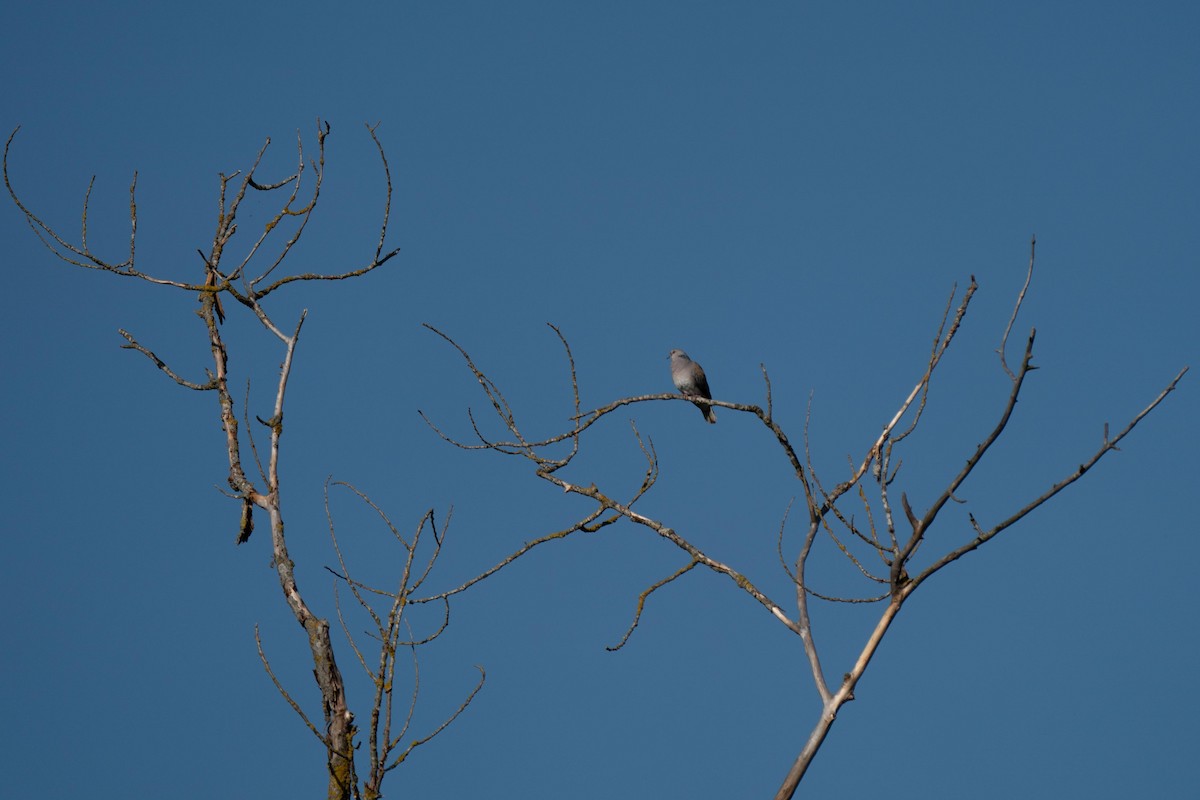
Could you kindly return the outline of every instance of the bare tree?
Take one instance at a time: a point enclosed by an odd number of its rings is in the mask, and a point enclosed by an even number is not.
[[[626,406],[652,401],[691,402],[680,394],[653,394],[622,398],[583,412],[574,357],[560,329],[550,326],[564,348],[573,400],[569,429],[546,438],[528,438],[500,388],[451,337],[426,325],[458,350],[486,397],[503,433],[493,438],[469,415],[476,442],[458,441],[426,419],[438,434],[458,447],[515,456],[532,464],[536,478],[582,500],[583,510],[575,523],[527,542],[492,567],[451,589],[429,592],[425,584],[443,549],[449,517],[439,526],[430,510],[407,537],[369,497],[346,483],[330,482],[325,487],[326,513],[338,569],[330,569],[369,621],[378,652],[367,652],[353,633],[336,594],[336,611],[350,649],[372,688],[366,731],[357,728],[326,620],[313,611],[300,591],[285,539],[280,472],[285,397],[305,312],[290,326],[281,325],[265,306],[267,296],[295,282],[336,281],[363,276],[391,260],[399,250],[385,250],[392,188],[386,156],[373,128],[367,128],[379,153],[386,189],[379,238],[363,264],[336,272],[275,275],[306,229],[320,198],[328,125],[318,125],[316,158],[308,158],[298,136],[296,171],[276,182],[256,178],[269,140],[245,173],[220,174],[216,231],[207,250],[198,251],[197,281],[143,271],[135,262],[137,229],[136,174],[129,188],[129,255],[118,262],[94,253],[87,240],[91,183],[84,197],[80,242],[70,242],[23,204],[9,180],[8,157],[16,130],[6,143],[3,164],[6,189],[42,242],[66,263],[198,295],[202,330],[213,361],[204,380],[190,380],[123,329],[124,347],[143,354],[180,387],[215,394],[228,464],[229,496],[242,507],[235,541],[243,543],[253,534],[255,510],[268,515],[274,569],[288,607],[307,635],[321,700],[322,721],[316,723],[277,678],[256,631],[260,657],[275,686],[322,745],[328,769],[329,798],[378,798],[385,775],[453,722],[475,697],[482,680],[434,730],[413,739],[410,733],[418,690],[416,650],[447,630],[450,599],[545,544],[624,521],[639,525],[682,552],[680,567],[640,591],[627,629],[610,651],[627,645],[652,595],[700,567],[724,577],[802,641],[822,711],[775,797],[790,798],[904,603],[929,577],[999,535],[1082,477],[1173,391],[1188,369],[1184,367],[1148,405],[1113,436],[1105,424],[1102,442],[1061,479],[999,520],[985,524],[968,515],[972,533],[947,549],[917,558],[932,526],[975,470],[1006,429],[1032,365],[1035,331],[1031,329],[1014,365],[1009,364],[1008,343],[1034,272],[1033,244],[1025,282],[999,342],[999,364],[1011,384],[1000,415],[976,446],[965,448],[965,464],[947,480],[926,509],[915,509],[898,483],[902,451],[912,443],[926,410],[932,379],[964,321],[977,286],[973,278],[963,294],[951,291],[921,376],[877,436],[869,437],[839,483],[828,488],[813,467],[806,425],[800,449],[775,417],[771,381],[763,366],[764,405],[712,400],[710,404],[755,417],[783,453],[804,498],[807,523],[794,543],[787,537],[787,512],[779,526],[777,550],[795,596],[792,610],[766,593],[746,573],[707,554],[665,520],[643,515],[634,508],[659,479],[659,462],[652,442],[633,425],[632,434],[646,460],[639,487],[625,498],[595,480],[564,480],[562,470],[573,462],[598,421]],[[268,418],[255,417],[267,432],[262,449],[251,433],[248,384],[240,421],[229,377],[229,344],[222,330],[226,300],[250,313],[283,351]],[[344,488],[374,511],[402,550],[400,573],[390,588],[376,588],[355,577],[339,541],[329,500],[329,486]],[[823,665],[809,612],[809,601],[880,604],[882,611],[856,659],[834,682]],[[857,596],[835,596],[811,587],[806,568],[818,542],[829,542],[870,587]],[[282,198],[262,232],[235,257],[229,253],[245,200]],[[394,713],[395,675],[401,653],[413,657],[414,679],[406,713]],[[412,606],[431,604],[441,610],[440,623],[426,636],[412,633],[407,613]],[[242,447],[248,446],[255,476],[250,478]]]
[[[326,515],[340,570],[331,570],[370,621],[378,652],[370,656],[360,648],[338,604],[337,612],[351,649],[373,688],[365,737],[368,764],[361,775],[355,739],[360,733],[350,706],[327,620],[314,612],[300,590],[285,536],[280,466],[286,393],[306,310],[288,327],[269,313],[264,301],[276,291],[298,282],[338,281],[361,277],[388,263],[399,249],[385,250],[393,188],[387,159],[374,127],[366,128],[377,149],[386,183],[378,241],[361,265],[332,272],[282,274],[280,268],[300,240],[318,206],[324,174],[326,141],[331,127],[318,121],[315,158],[306,156],[302,137],[297,136],[297,163],[293,173],[276,181],[264,181],[257,173],[270,144],[269,138],[247,171],[220,175],[215,235],[206,250],[197,250],[196,279],[191,280],[143,270],[136,260],[137,225],[136,172],[129,188],[129,250],[119,262],[98,254],[89,246],[88,213],[94,177],[84,193],[80,242],[70,242],[24,204],[10,182],[8,157],[17,129],[4,145],[3,171],[6,188],[34,232],[54,255],[69,264],[199,295],[199,316],[212,361],[204,380],[190,380],[124,329],[125,347],[143,354],[180,387],[215,394],[228,464],[229,496],[242,506],[235,542],[244,544],[254,531],[256,510],[268,515],[274,568],[284,599],[307,637],[321,699],[322,724],[316,724],[278,680],[255,632],[262,664],[284,698],[323,745],[329,774],[328,798],[379,798],[384,775],[453,722],[480,690],[484,676],[443,723],[421,737],[410,732],[419,687],[415,661],[417,648],[438,638],[449,623],[448,598],[440,626],[424,637],[413,636],[406,613],[410,595],[422,588],[442,551],[448,519],[438,529],[432,509],[422,517],[410,539],[405,537],[376,504],[352,486],[338,482],[375,510],[403,551],[401,572],[392,588],[374,588],[354,578],[338,542],[326,484]],[[267,432],[261,452],[249,422],[250,386],[247,382],[240,428],[235,397],[229,383],[229,342],[222,331],[226,310],[222,298],[247,310],[283,351],[268,418],[255,417]],[[258,197],[279,203],[260,233],[234,257],[230,245],[238,231],[239,214]],[[397,658],[413,657],[414,679],[407,711],[402,717],[393,710]],[[248,468],[242,446],[249,445],[253,465]]]
[[[775,417],[771,382],[765,366],[761,367],[765,392],[764,406],[713,400],[712,405],[755,416],[785,455],[804,498],[807,523],[791,557],[785,557],[786,512],[778,532],[778,558],[795,591],[794,611],[766,594],[745,573],[708,555],[668,522],[639,513],[634,507],[659,478],[659,463],[653,444],[633,425],[633,435],[645,458],[645,469],[639,489],[622,499],[593,480],[568,482],[559,475],[581,451],[585,437],[596,423],[624,406],[653,401],[692,401],[682,394],[654,394],[622,398],[592,410],[582,411],[575,362],[565,336],[551,324],[564,349],[574,401],[569,430],[537,440],[525,435],[501,389],[454,339],[426,325],[458,350],[479,383],[500,425],[500,436],[486,435],[474,415],[469,415],[475,441],[461,441],[425,419],[442,438],[460,448],[493,452],[529,460],[537,478],[582,499],[586,512],[573,525],[532,540],[478,576],[449,591],[413,600],[417,602],[442,601],[491,575],[541,545],[626,520],[644,528],[682,552],[681,567],[640,591],[629,627],[610,651],[624,647],[637,627],[649,597],[700,566],[728,579],[802,642],[821,707],[816,723],[776,794],[777,800],[791,798],[845,703],[854,699],[854,690],[903,604],[933,575],[999,535],[1084,476],[1172,392],[1188,369],[1184,367],[1142,411],[1113,436],[1105,423],[1100,447],[1086,456],[1062,478],[1000,520],[985,524],[968,515],[972,536],[924,560],[916,559],[929,531],[949,502],[964,503],[956,494],[1007,428],[1032,365],[1035,329],[1030,330],[1015,366],[1009,366],[1008,342],[1033,275],[1035,242],[1031,242],[1030,258],[1025,281],[998,344],[999,364],[1011,385],[999,417],[976,446],[965,448],[965,464],[947,480],[927,509],[913,509],[906,492],[897,488],[901,450],[909,444],[925,414],[932,378],[959,332],[977,287],[974,277],[960,298],[957,285],[949,296],[922,375],[879,435],[867,440],[862,457],[851,461],[846,478],[829,489],[813,468],[806,420],[801,451]],[[858,657],[832,682],[823,666],[809,611],[810,597],[824,602],[881,604],[882,610]],[[846,558],[867,588],[860,596],[835,596],[813,589],[805,569],[819,539],[828,541]],[[862,511],[865,522],[855,515],[854,507]]]

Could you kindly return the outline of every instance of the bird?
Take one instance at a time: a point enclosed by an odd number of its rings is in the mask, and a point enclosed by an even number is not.
[[[669,354],[672,379],[675,386],[683,395],[690,397],[697,397],[708,399],[712,397],[705,373],[701,366],[690,359],[686,353],[679,349],[672,349]],[[706,421],[711,424],[716,424],[715,411],[711,405],[694,399],[693,404],[700,409]]]

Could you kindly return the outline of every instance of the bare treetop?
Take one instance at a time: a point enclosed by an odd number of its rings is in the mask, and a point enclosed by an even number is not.
[[[485,437],[473,412],[467,411],[476,442],[459,441],[426,417],[427,423],[445,440],[463,449],[492,451],[529,460],[539,478],[583,500],[586,512],[574,525],[534,539],[480,575],[447,592],[420,598],[414,602],[442,600],[497,572],[540,545],[625,520],[639,526],[681,551],[681,567],[645,588],[636,599],[632,622],[611,651],[627,646],[652,595],[701,567],[727,579],[727,584],[749,595],[787,630],[800,638],[823,711],[775,797],[790,799],[837,716],[839,707],[854,699],[854,690],[898,612],[915,590],[936,573],[997,536],[1074,483],[1117,445],[1176,388],[1188,368],[1184,366],[1148,404],[1113,436],[1105,422],[1099,446],[1068,469],[1065,476],[1000,519],[983,524],[970,514],[971,533],[936,552],[915,560],[923,545],[928,551],[927,535],[949,502],[964,503],[957,493],[1003,434],[1013,416],[1021,391],[1032,371],[1036,329],[1030,328],[1018,351],[1018,360],[1010,363],[1009,340],[1033,277],[1036,241],[1031,241],[1028,270],[998,347],[999,367],[1009,379],[1009,391],[999,414],[978,444],[963,446],[963,464],[924,508],[914,508],[907,493],[897,488],[901,470],[900,450],[915,436],[926,413],[932,377],[943,362],[965,320],[978,287],[973,276],[963,293],[953,287],[934,335],[924,371],[878,435],[864,443],[845,476],[831,485],[813,467],[806,420],[801,451],[775,417],[772,384],[765,365],[760,365],[764,390],[763,405],[711,398],[701,370],[680,350],[671,351],[673,380],[681,392],[623,397],[589,411],[581,411],[575,361],[563,333],[551,325],[564,347],[574,401],[570,429],[537,440],[526,436],[497,382],[483,371],[460,344],[441,331],[425,325],[456,348],[483,390],[504,435],[500,439]],[[709,420],[709,409],[718,407],[753,416],[783,452],[804,499],[807,520],[799,543],[785,546],[789,514],[785,512],[776,538],[780,563],[795,589],[794,612],[760,588],[755,578],[699,549],[684,531],[634,508],[659,478],[659,463],[653,443],[631,422],[632,434],[645,459],[641,486],[628,498],[618,498],[595,481],[565,480],[561,471],[581,452],[584,436],[597,421],[627,406],[650,401],[695,402]],[[858,657],[832,681],[823,665],[809,610],[809,598],[841,603],[881,603],[884,607]],[[821,537],[829,542],[865,581],[861,594],[837,597],[812,588],[807,571],[809,558]],[[569,441],[572,447],[566,456],[550,456],[546,448]]]

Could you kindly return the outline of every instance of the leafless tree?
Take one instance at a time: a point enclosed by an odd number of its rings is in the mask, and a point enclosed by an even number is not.
[[[923,544],[928,551],[927,534],[949,502],[964,503],[956,494],[1005,431],[1031,370],[1036,330],[1030,329],[1015,365],[1009,364],[1008,342],[1033,275],[1035,242],[1031,242],[1028,272],[998,346],[999,364],[1011,386],[998,418],[976,446],[965,448],[963,466],[945,482],[927,509],[915,509],[897,483],[901,451],[908,446],[925,415],[932,379],[959,331],[978,287],[973,277],[960,297],[956,286],[949,296],[922,375],[880,432],[863,444],[861,457],[850,462],[845,479],[831,486],[819,477],[812,464],[806,419],[802,448],[798,450],[774,414],[772,387],[766,368],[761,366],[766,401],[763,406],[715,400],[711,404],[755,417],[785,455],[804,499],[807,522],[791,556],[785,557],[786,513],[778,531],[778,558],[796,594],[791,612],[740,570],[705,553],[667,521],[639,513],[634,507],[659,478],[659,462],[653,445],[634,425],[632,433],[644,456],[645,468],[639,489],[624,498],[593,480],[568,482],[559,475],[578,455],[596,423],[625,406],[652,401],[691,401],[681,394],[655,394],[622,398],[592,410],[582,411],[574,357],[564,335],[551,324],[564,349],[574,401],[570,429],[544,439],[529,438],[518,424],[516,414],[496,382],[479,367],[464,348],[440,330],[429,328],[456,348],[481,387],[499,423],[500,435],[487,435],[475,416],[468,414],[475,439],[469,442],[451,436],[427,417],[426,421],[444,439],[462,449],[487,451],[527,459],[539,479],[581,499],[584,511],[575,524],[531,540],[489,569],[452,590],[418,599],[413,602],[442,601],[495,573],[543,544],[625,520],[641,526],[681,552],[681,567],[640,591],[629,627],[610,651],[625,646],[641,619],[648,597],[701,566],[728,579],[802,642],[821,707],[816,723],[776,794],[777,800],[791,798],[844,704],[854,699],[854,690],[903,604],[933,575],[1002,533],[1084,476],[1172,392],[1188,369],[1184,367],[1142,411],[1113,436],[1105,423],[1100,446],[1070,468],[1067,475],[999,520],[985,524],[968,515],[972,535],[930,557],[916,559]],[[822,662],[809,611],[810,598],[827,602],[879,604],[883,609],[857,658],[832,681]],[[810,585],[806,569],[815,546],[826,539],[848,560],[867,588],[858,597],[821,594]]]
[[[193,280],[143,270],[136,260],[137,225],[136,172],[129,188],[129,250],[119,262],[96,253],[89,244],[88,213],[94,178],[84,195],[79,243],[69,241],[23,203],[9,179],[9,152],[18,131],[14,130],[4,146],[3,171],[6,188],[34,232],[54,255],[71,265],[198,295],[203,335],[213,358],[204,380],[189,380],[126,330],[119,331],[127,343],[121,346],[143,354],[180,387],[215,394],[227,458],[229,496],[242,506],[235,542],[246,543],[254,529],[256,510],[266,514],[270,528],[272,563],[287,605],[307,636],[321,698],[322,725],[316,724],[277,679],[255,630],[260,657],[273,683],[324,747],[329,774],[328,798],[379,798],[384,775],[448,726],[466,708],[482,686],[484,676],[442,724],[422,736],[412,736],[411,727],[419,687],[415,667],[416,650],[446,631],[450,605],[445,597],[442,622],[430,635],[414,637],[406,614],[410,595],[422,588],[442,551],[448,519],[438,529],[432,509],[423,516],[410,538],[404,536],[377,505],[351,485],[339,483],[376,511],[403,551],[401,573],[391,588],[374,588],[354,578],[338,542],[326,486],[326,514],[340,569],[332,571],[371,623],[378,652],[372,655],[361,649],[338,603],[337,612],[351,649],[373,688],[365,734],[356,725],[326,619],[314,612],[299,589],[285,534],[280,466],[285,397],[306,311],[290,327],[278,322],[264,301],[275,292],[297,282],[336,281],[362,277],[392,260],[399,248],[385,250],[393,187],[386,155],[373,127],[367,129],[377,149],[386,186],[378,241],[362,265],[328,273],[284,273],[280,268],[296,246],[318,206],[324,174],[326,141],[331,127],[318,121],[315,158],[306,155],[302,137],[298,136],[295,172],[275,181],[265,181],[257,174],[271,140],[266,141],[247,171],[220,175],[215,235],[206,250],[199,250]],[[250,387],[247,383],[240,428],[235,397],[229,385],[229,342],[223,332],[226,309],[223,299],[248,311],[283,351],[268,419],[255,417],[266,430],[265,447],[256,442],[249,420]],[[234,257],[230,243],[238,232],[239,214],[256,200],[279,203],[260,233]],[[393,713],[397,659],[414,658],[414,679],[406,714]],[[363,775],[355,739],[362,732],[368,762]],[[248,444],[257,478],[249,477],[243,446]]]
[[[526,436],[502,390],[451,337],[430,327],[458,351],[487,398],[502,433],[492,438],[471,414],[475,442],[461,442],[426,420],[443,438],[464,449],[489,451],[528,460],[538,479],[582,500],[581,515],[573,524],[530,540],[490,568],[454,588],[427,593],[426,582],[442,551],[449,519],[438,525],[430,510],[407,537],[369,497],[345,483],[326,485],[326,512],[338,569],[330,569],[369,620],[378,653],[361,648],[338,600],[336,611],[350,648],[373,689],[365,733],[356,726],[326,619],[314,613],[300,592],[284,534],[280,466],[285,394],[305,315],[282,327],[265,307],[266,296],[295,282],[336,281],[363,276],[391,260],[398,250],[385,250],[392,188],[386,157],[373,128],[367,128],[378,150],[386,185],[379,239],[364,264],[337,272],[275,275],[304,232],[319,202],[328,126],[318,124],[316,158],[308,158],[298,137],[296,171],[280,180],[263,182],[256,177],[269,140],[246,171],[220,176],[216,232],[208,249],[199,251],[196,281],[141,270],[135,261],[137,224],[136,175],[129,189],[129,255],[118,262],[94,253],[88,242],[89,185],[84,198],[80,241],[70,243],[24,204],[9,180],[8,157],[16,131],[7,141],[2,162],[6,189],[42,242],[66,263],[198,295],[202,330],[213,360],[204,380],[189,380],[124,329],[125,348],[140,352],[181,387],[215,394],[227,458],[230,495],[242,508],[235,541],[243,543],[253,534],[255,510],[268,515],[274,568],[287,605],[307,635],[321,697],[322,723],[315,722],[279,681],[258,638],[262,663],[279,691],[321,743],[329,771],[329,798],[377,798],[385,775],[455,720],[479,690],[483,678],[441,725],[414,739],[410,731],[419,685],[415,678],[406,714],[392,713],[397,662],[446,631],[451,599],[544,544],[625,521],[641,526],[681,552],[680,567],[640,591],[628,629],[610,649],[624,648],[636,630],[650,596],[700,567],[728,579],[802,642],[822,711],[776,796],[790,798],[905,601],[932,575],[989,541],[1078,480],[1172,392],[1188,369],[1184,367],[1142,411],[1113,436],[1105,425],[1102,441],[1060,480],[1001,519],[985,524],[968,515],[972,533],[944,550],[917,559],[928,532],[950,502],[963,503],[957,493],[1005,431],[1032,366],[1035,331],[1031,329],[1017,360],[1010,366],[1008,343],[1034,272],[1033,244],[1025,281],[999,342],[999,365],[1011,384],[998,418],[924,510],[915,509],[898,483],[902,451],[912,443],[926,410],[932,379],[963,323],[977,286],[973,278],[963,294],[951,291],[921,376],[878,435],[866,439],[841,482],[831,486],[814,471],[805,423],[800,449],[775,417],[771,381],[763,366],[764,405],[713,400],[711,404],[755,417],[786,458],[804,499],[807,521],[793,545],[787,544],[787,513],[779,526],[776,550],[796,596],[792,611],[771,597],[743,572],[707,554],[665,520],[643,515],[634,507],[659,479],[659,461],[652,442],[633,425],[632,434],[646,461],[639,487],[624,498],[596,480],[567,482],[562,472],[598,432],[595,423],[626,406],[652,401],[691,402],[679,394],[652,394],[618,399],[584,412],[572,352],[560,329],[550,326],[563,346],[573,398],[570,428],[545,439]],[[262,450],[251,433],[248,385],[240,419],[229,379],[224,300],[247,311],[278,344],[284,356],[275,381],[270,417],[256,419],[267,431]],[[373,587],[355,577],[338,539],[329,500],[329,486],[344,488],[376,512],[403,552],[401,573],[389,589]],[[838,681],[831,681],[822,663],[809,612],[809,601],[880,604],[881,612],[860,653]],[[806,566],[819,541],[837,548],[870,589],[857,596],[824,595],[810,585]],[[261,233],[234,257],[229,248],[244,201],[283,198]],[[429,635],[415,636],[409,626],[408,609],[427,604],[439,609],[441,621]],[[248,445],[257,478],[248,477],[242,447]]]

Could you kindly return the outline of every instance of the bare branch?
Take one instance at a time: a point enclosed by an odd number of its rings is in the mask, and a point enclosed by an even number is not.
[[[327,749],[331,746],[329,740],[323,735],[319,731],[296,702],[284,688],[274,673],[266,656],[261,641],[258,624],[255,628],[255,638],[257,649],[263,666],[275,687],[308,728]]]
[[[486,673],[482,666],[476,666],[481,676],[479,682],[454,713],[432,732],[424,737],[413,741],[387,768],[389,771],[401,763],[418,747],[427,743],[453,723],[470,704],[483,686],[486,679]]]
[[[406,550],[410,550],[414,547],[408,543],[384,511],[364,493],[351,484],[343,481],[332,481],[333,485],[342,486],[353,493],[374,511],[396,539]],[[422,518],[422,526],[425,520],[432,516],[432,508]]]
[[[999,437],[1006,427],[1016,404],[1025,379],[1031,369],[1032,350],[1037,330],[1031,329],[1022,361],[1012,385],[1008,400],[1001,414],[1000,418],[987,438],[977,446],[976,450],[942,493],[929,508],[921,519],[915,522],[911,536],[892,566],[892,581],[894,587],[898,584],[905,564],[919,545],[923,536],[952,495],[973,471],[985,454]]]
[[[796,590],[797,617],[793,620],[743,574],[707,555],[665,522],[633,510],[632,506],[658,478],[658,462],[652,444],[633,426],[634,435],[648,463],[642,486],[632,501],[622,504],[593,483],[560,478],[554,473],[579,451],[582,434],[604,417],[630,404],[663,400],[691,402],[686,396],[668,393],[639,395],[614,400],[585,412],[581,411],[575,363],[567,347],[575,405],[569,428],[542,439],[532,440],[518,428],[515,414],[496,382],[477,366],[465,349],[445,334],[427,326],[457,349],[489,400],[503,430],[499,436],[484,435],[473,414],[467,413],[480,445],[457,442],[425,419],[438,436],[464,449],[483,450],[525,457],[535,464],[537,476],[566,492],[589,498],[598,507],[577,525],[528,543],[492,569],[455,590],[422,599],[426,601],[446,597],[493,573],[541,543],[623,518],[647,528],[688,554],[688,564],[640,592],[633,618],[622,639],[609,650],[621,649],[636,631],[649,596],[701,565],[730,579],[800,637],[823,708],[820,719],[778,795],[789,797],[843,704],[853,699],[854,689],[903,603],[926,577],[1003,530],[1081,476],[1172,390],[1186,370],[1114,440],[1106,436],[1100,450],[1076,472],[988,532],[969,516],[977,540],[955,550],[913,580],[906,570],[946,502],[964,503],[959,489],[1007,427],[1027,375],[1036,368],[1031,362],[1036,331],[1031,330],[1020,367],[1010,374],[1012,384],[1008,399],[989,434],[922,515],[913,509],[908,492],[893,486],[903,462],[896,447],[915,432],[927,407],[933,376],[960,330],[978,285],[973,275],[961,298],[955,285],[949,295],[919,380],[859,461],[849,461],[849,479],[826,491],[815,471],[808,433],[811,417],[811,395],[805,426],[803,462],[773,414],[773,390],[767,370],[761,365],[765,387],[765,407],[712,399],[712,406],[755,415],[777,440],[805,492],[810,523],[792,569],[783,555],[783,537],[790,509],[784,515],[777,538],[777,553]],[[832,602],[855,603],[887,602],[874,629],[853,666],[838,685],[830,685],[825,676],[813,632],[808,603],[809,596]],[[869,581],[887,584],[887,591],[868,597],[834,597],[813,590],[806,583],[807,560],[822,528],[835,546]],[[866,529],[838,506],[838,501],[854,486],[867,513]],[[857,539],[875,553],[888,572],[886,578],[872,573],[853,540]],[[875,479],[882,515],[876,513],[862,482],[869,469]],[[571,439],[571,455],[565,460],[551,458],[540,450]],[[905,536],[897,535],[897,517],[902,511],[912,530]],[[1029,284],[1028,276],[1008,325],[1010,330]],[[853,535],[848,538],[835,529],[838,522]],[[877,528],[886,524],[887,540]]]
[[[653,592],[680,577],[697,566],[700,562],[694,559],[671,575],[659,581],[640,593],[637,601],[634,618],[632,622],[619,642],[615,645],[605,647],[608,651],[615,652],[624,646],[638,625],[647,599]]]
[[[773,405],[772,388],[769,376],[765,364],[760,363],[760,369],[763,375],[765,387],[766,414],[767,418],[773,418]],[[811,394],[810,396],[810,408],[811,406]]]
[[[380,234],[373,261],[378,264],[389,259],[399,251],[399,247],[391,251],[385,257],[382,253],[387,233],[390,215],[392,195],[393,190],[390,169],[384,149],[376,133],[379,123],[375,125],[365,125],[378,150],[386,181],[386,194],[382,222],[380,228]]]
[[[806,571],[807,561],[818,530],[818,522],[814,519],[810,523],[801,552],[797,558],[794,572],[797,598],[796,598],[798,613],[796,629],[801,638],[806,656],[808,660],[816,689],[823,703],[829,706],[831,694],[822,669],[818,651],[813,634],[811,620],[807,600]]]
[[[280,181],[261,181],[257,174],[271,141],[267,139],[248,170],[220,174],[215,228],[210,248],[199,250],[203,275],[196,282],[156,277],[136,269],[138,221],[137,187],[139,176],[135,171],[129,186],[129,254],[125,261],[107,259],[91,250],[89,221],[95,178],[89,180],[80,212],[78,244],[69,241],[23,203],[10,178],[8,158],[18,127],[5,142],[2,167],[6,189],[33,232],[52,254],[66,263],[196,293],[213,365],[206,382],[188,381],[124,329],[120,331],[126,342],[122,347],[140,352],[180,386],[197,391],[215,390],[229,467],[227,481],[242,509],[237,542],[246,542],[254,528],[253,512],[256,507],[269,514],[272,561],[286,603],[305,632],[320,693],[324,728],[315,724],[281,684],[265,654],[257,626],[255,639],[260,658],[274,686],[326,749],[330,798],[362,797],[355,768],[355,726],[330,638],[328,621],[314,614],[300,592],[285,538],[281,500],[280,463],[285,397],[306,312],[302,312],[290,333],[275,323],[262,301],[272,291],[296,280],[344,280],[374,270],[399,252],[383,252],[390,216],[393,188],[387,158],[374,126],[367,129],[378,151],[385,178],[386,190],[379,240],[368,264],[357,269],[328,274],[308,273],[286,276],[260,289],[294,251],[317,207],[323,182],[325,141],[331,127],[318,121],[318,151],[316,159],[306,159],[302,138],[297,134],[297,164],[294,172]],[[396,647],[415,648],[436,638],[449,627],[449,594],[441,598],[444,611],[438,630],[419,640],[403,615],[411,593],[428,578],[444,543],[450,515],[439,531],[432,510],[424,516],[410,545],[375,504],[352,487],[348,487],[375,509],[407,552],[404,572],[394,593],[375,590],[354,579],[338,542],[329,510],[327,481],[326,506],[332,541],[342,572],[336,573],[374,622],[381,653],[377,669],[371,669],[346,620],[335,583],[335,607],[348,642],[376,687],[373,741],[381,710],[384,717],[383,743],[390,735]],[[249,310],[283,347],[272,417],[261,421],[270,431],[262,458],[250,425],[250,384],[248,380],[241,416],[259,474],[259,487],[247,477],[242,461],[239,419],[229,386],[229,354],[221,324],[225,322],[224,293]],[[284,199],[232,270],[221,262],[238,230],[239,214],[252,189],[255,197],[280,190]],[[374,779],[401,761],[408,752],[437,735],[466,708],[478,690],[478,686],[454,714],[428,736],[411,744],[390,766],[381,767]],[[256,278],[248,275],[251,263],[263,257],[269,238],[280,246]],[[422,550],[423,563],[414,562],[422,533],[433,533],[433,546]],[[385,615],[375,609],[384,596],[391,606]],[[377,779],[366,795],[379,797]],[[288,230],[284,242],[271,236]],[[584,527],[594,531],[609,521]],[[407,631],[407,641],[400,643],[401,631]],[[390,743],[381,759],[398,743]]]
[[[577,531],[594,532],[617,521],[621,517],[615,516],[597,523],[596,520],[604,513],[604,509],[600,508],[569,527],[543,536],[528,542],[492,567],[455,588],[433,595],[412,599],[408,602],[415,604],[421,604],[437,600],[442,600],[462,592],[499,571],[535,548],[548,542],[564,538]]]
[[[1017,297],[1012,314],[1005,328],[1000,345],[997,351],[999,355],[1002,367],[1005,372],[1011,380],[1015,381],[1016,377],[1008,365],[1006,359],[1007,340],[1017,317],[1032,279],[1035,261],[1036,243],[1036,234],[1030,240],[1030,258],[1024,284]]]
[[[264,485],[267,483],[267,477],[264,466],[258,451],[252,428],[249,423],[250,393],[250,380],[247,378],[246,389],[243,404],[243,424],[245,425],[247,438],[257,470],[259,476]]]
[[[361,667],[368,678],[374,679],[375,675],[366,663],[366,659],[358,645],[343,614],[337,582],[335,580],[333,587],[335,609],[341,629]],[[361,598],[356,595],[359,603],[369,610],[371,609]]]
[[[298,209],[292,207],[299,194],[305,170],[305,160],[302,137],[297,130],[297,165],[295,173],[276,187],[286,182],[291,184],[291,192],[280,210],[265,224],[259,237],[238,267],[234,270],[234,274],[245,275],[246,268],[257,252],[260,246],[278,227],[286,217],[299,217],[299,224],[270,265],[257,277],[247,283],[247,293],[257,299],[254,287],[272,273],[283,261],[300,238],[317,205],[324,172],[319,166],[315,171],[315,181],[311,196],[306,204]],[[247,185],[260,191],[270,190],[253,182],[254,168],[245,177],[239,201],[243,195]],[[319,162],[323,167],[324,135],[318,122],[318,147],[321,154]]]
[[[920,583],[945,566],[977,548],[1033,511],[1079,479],[1109,452],[1118,449],[1117,444],[1131,432],[1135,426],[1159,405],[1176,387],[1190,367],[1184,367],[1148,406],[1135,416],[1117,436],[1110,440],[1106,438],[1101,447],[1086,461],[1082,463],[1067,477],[1051,486],[1048,490],[1013,514],[987,531],[983,531],[971,515],[970,520],[977,533],[976,538],[964,545],[948,553],[926,569],[912,581],[914,585]]]
[[[154,284],[173,287],[190,291],[204,291],[203,285],[159,278],[139,271],[134,267],[134,260],[137,226],[135,193],[138,174],[133,175],[130,187],[130,258],[120,262],[109,262],[91,252],[87,239],[88,208],[95,178],[90,179],[84,198],[81,215],[81,241],[78,247],[65,240],[49,225],[24,204],[12,185],[8,168],[8,158],[11,145],[19,129],[19,125],[6,140],[2,163],[2,169],[5,185],[13,202],[23,214],[32,231],[50,252],[66,263],[83,268],[108,272],[119,276],[138,278]]]
[[[181,377],[167,366],[157,355],[137,342],[132,335],[123,329],[117,330],[130,344],[120,346],[124,349],[132,349],[140,352],[154,362],[156,366],[181,386],[198,391],[205,391],[212,390],[217,388],[216,380],[212,378],[205,384],[194,383]]]
[[[602,510],[609,509],[638,524],[647,527],[685,552],[694,560],[714,571],[727,577],[738,587],[756,600],[778,620],[791,630],[798,633],[797,623],[791,620],[780,606],[759,589],[744,575],[724,564],[709,557],[675,531],[658,521],[635,512],[628,505],[624,505],[606,496],[593,485],[586,487],[570,484],[552,475],[539,473],[539,476],[561,487],[564,491],[579,494],[595,500]]]
[[[816,591],[809,587],[806,587],[807,594],[821,600],[832,603],[851,604],[869,604],[876,603],[889,598],[892,593],[890,590],[874,596],[862,597],[845,597],[829,595]]]

